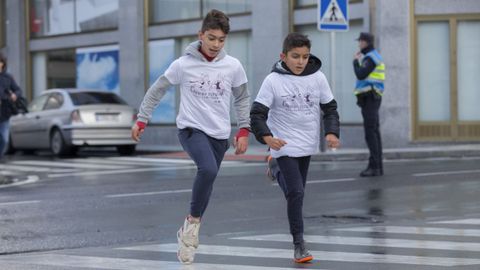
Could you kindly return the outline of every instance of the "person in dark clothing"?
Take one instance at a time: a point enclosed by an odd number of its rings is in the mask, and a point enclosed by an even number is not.
[[[310,53],[311,43],[307,36],[297,33],[291,33],[285,38],[281,55],[281,60],[274,64],[272,71],[264,80],[250,112],[251,125],[252,131],[259,142],[270,147],[271,155],[277,164],[276,169],[271,172],[284,193],[287,203],[287,213],[294,246],[294,261],[301,264],[310,261],[314,258],[305,246],[303,235],[304,231],[302,210],[307,174],[311,156],[319,152],[320,136],[320,110],[324,111],[324,117],[326,140],[330,148],[337,148],[339,144],[339,116],[337,110],[337,105],[325,76],[320,70],[322,61]]]
[[[21,89],[17,84],[12,76],[6,72],[7,66],[7,61],[6,57],[2,54],[0,54],[0,160],[4,159],[3,158],[9,142],[9,136],[10,118],[13,113],[12,108],[13,104],[22,93]]]
[[[365,134],[365,138],[369,151],[369,160],[367,168],[359,174],[363,177],[383,176],[382,146],[380,130],[379,111],[384,90],[385,68],[382,57],[374,47],[374,36],[369,33],[362,32],[358,39],[360,51],[355,54],[353,62],[354,71],[357,78],[356,88],[354,92],[357,98],[357,104],[361,109]]]

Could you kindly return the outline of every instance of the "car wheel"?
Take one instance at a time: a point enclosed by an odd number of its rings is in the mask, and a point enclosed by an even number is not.
[[[65,141],[59,129],[54,129],[51,134],[50,139],[50,149],[53,154],[57,156],[63,156],[69,154],[70,154],[70,149],[65,142]]]
[[[132,155],[134,154],[136,149],[136,145],[121,145],[116,147],[120,155]]]

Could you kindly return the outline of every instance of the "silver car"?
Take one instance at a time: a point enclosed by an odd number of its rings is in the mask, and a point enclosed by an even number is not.
[[[65,155],[74,154],[80,146],[116,146],[117,151],[123,155],[130,155],[135,152],[136,142],[131,139],[131,127],[136,119],[136,110],[129,105],[114,93],[105,91],[70,89],[51,89],[45,91],[28,105],[28,113],[19,114],[11,118],[10,127],[10,152],[17,150],[26,150],[49,149],[56,155]]]

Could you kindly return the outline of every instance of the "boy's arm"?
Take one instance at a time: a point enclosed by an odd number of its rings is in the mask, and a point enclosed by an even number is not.
[[[326,135],[331,134],[335,135],[338,139],[340,136],[340,128],[339,115],[337,109],[337,103],[334,98],[331,101],[325,104],[320,104],[321,110],[322,110],[324,114],[323,118],[325,129],[325,133]]]
[[[243,128],[250,129],[249,109],[250,101],[250,95],[247,88],[247,84],[246,83],[237,87],[233,87],[232,91],[234,98],[234,105],[236,113],[237,121],[237,125],[240,129]]]
[[[10,76],[11,83],[10,85],[10,89],[18,98],[18,96],[22,96],[22,91],[12,76],[8,75]]]
[[[254,102],[251,109],[250,114],[251,128],[257,140],[258,141],[263,144],[267,144],[266,143],[263,138],[265,136],[273,136],[273,135],[266,122],[268,117],[269,108],[266,106],[258,102]]]
[[[161,75],[149,89],[148,89],[140,106],[138,115],[137,116],[137,125],[143,123],[143,128],[147,124],[152,115],[153,111],[158,105],[161,99],[165,94],[169,87],[173,85],[166,79],[165,75]]]

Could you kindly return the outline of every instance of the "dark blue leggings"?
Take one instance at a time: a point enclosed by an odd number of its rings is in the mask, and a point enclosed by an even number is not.
[[[210,137],[200,130],[191,128],[179,129],[178,138],[183,148],[195,163],[197,167],[197,173],[193,185],[190,210],[190,215],[194,217],[202,217],[207,207],[211,193],[212,193],[213,185],[225,153],[228,149],[229,145],[228,140],[220,140]]]
[[[303,242],[303,237],[304,229],[302,208],[303,210],[303,201],[307,176],[310,160],[310,156],[300,157],[293,157],[283,156],[276,159],[278,164],[279,172],[276,174],[277,180],[287,200],[287,211],[290,228],[290,232],[293,237],[293,241],[295,244]]]

